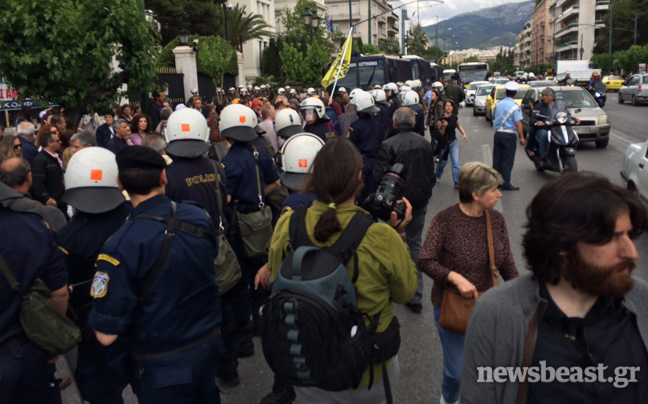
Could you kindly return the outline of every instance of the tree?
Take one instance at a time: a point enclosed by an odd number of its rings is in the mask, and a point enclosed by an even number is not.
[[[121,95],[119,90],[123,84],[127,84],[129,93],[153,90],[154,85],[156,52],[155,47],[156,34],[151,23],[147,22],[139,11],[135,0],[87,1],[61,0],[22,0],[4,2],[3,12],[0,16],[0,70],[23,97],[42,97],[65,106],[74,125],[78,123],[81,113],[91,110],[97,111],[113,106]],[[110,67],[114,57],[120,65],[116,71]]]
[[[404,45],[408,50],[408,54],[418,54],[424,51],[430,44],[429,38],[423,28],[420,24],[414,24],[407,34],[407,39]]]
[[[612,52],[629,49],[634,42],[635,15],[638,19],[637,40],[637,45],[647,45],[648,43],[648,15],[648,0],[613,0],[612,8],[613,12]],[[609,11],[603,15],[602,20],[605,26],[599,30],[596,36],[596,45],[594,51],[596,53],[607,53],[609,50],[609,35],[610,15]]]
[[[261,15],[248,13],[246,11],[246,6],[242,7],[238,4],[231,9],[228,9],[227,26],[228,35],[226,36],[233,48],[237,49],[246,42],[252,39],[261,39],[274,36],[274,33],[266,29],[271,28],[265,21]]]
[[[211,70],[209,66],[209,58],[201,57],[201,53],[210,51],[203,46],[199,45],[205,41],[215,46],[212,41],[220,41],[220,45],[218,45],[223,53],[227,55],[224,73],[232,75],[238,74],[238,62],[236,53],[229,43],[224,39],[219,37],[191,35],[188,40],[191,42],[197,39],[199,42],[197,58],[197,68],[198,72],[211,76]],[[157,67],[175,67],[175,56],[173,53],[173,49],[180,45],[180,40],[176,38],[164,47],[160,53],[157,62]],[[220,81],[220,76],[217,77]]]
[[[287,7],[280,11],[279,16],[282,25],[288,30],[280,35],[285,45],[289,45],[306,55],[308,45],[310,45],[310,29],[303,24],[302,14],[307,6],[311,10],[317,10],[317,2],[309,0],[298,0],[293,9]],[[333,42],[333,35],[321,25],[318,29],[313,29],[313,43],[317,43],[324,48],[325,53],[332,54],[336,51]],[[346,40],[345,36],[342,41]]]
[[[155,20],[162,25],[163,44],[166,44],[178,36],[179,32],[183,28],[189,30],[190,34],[205,36],[224,36],[223,11],[222,7],[211,0],[185,0],[181,1],[173,0],[146,0],[146,8],[154,12]]]
[[[324,65],[330,58],[330,56],[319,43],[314,43],[312,46],[308,45],[306,57],[299,51],[291,45],[285,45],[280,54],[281,59],[284,65],[284,69],[288,82],[302,85],[310,87],[321,87],[322,71]]]
[[[379,47],[371,44],[364,44],[362,48],[362,53],[365,54],[371,55],[372,54],[378,54],[381,52],[380,51]]]
[[[270,75],[279,79],[283,76],[282,61],[281,63],[280,53],[284,46],[282,38],[271,38],[267,47],[263,50],[261,70],[263,75]]]
[[[398,40],[391,38],[383,38],[379,40],[378,46],[381,52],[391,55],[400,55],[400,48]]]
[[[223,87],[223,76],[228,67],[233,57],[236,58],[236,53],[227,42],[218,37],[206,37],[199,41],[198,48],[198,64],[202,65],[202,69],[210,76],[217,87]]]

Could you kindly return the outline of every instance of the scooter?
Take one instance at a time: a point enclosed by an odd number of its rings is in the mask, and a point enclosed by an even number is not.
[[[578,170],[575,155],[579,140],[578,136],[571,126],[576,123],[571,116],[566,112],[557,113],[553,121],[548,117],[541,115],[539,111],[534,111],[533,114],[539,120],[546,121],[543,127],[549,131],[548,137],[549,142],[546,159],[541,159],[538,145],[533,151],[535,156],[529,155],[529,151],[525,148],[528,158],[533,161],[536,168],[540,173],[546,170],[562,173],[569,172],[575,172]],[[539,144],[538,138],[535,144]]]
[[[600,108],[603,108],[605,105],[607,97],[606,93],[607,91],[607,87],[601,81],[597,81],[593,87],[588,87],[588,92],[593,96]]]

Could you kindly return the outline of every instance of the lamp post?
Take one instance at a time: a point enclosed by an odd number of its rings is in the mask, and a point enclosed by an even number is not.
[[[302,19],[304,24],[309,28],[310,34],[310,42],[312,46],[313,40],[313,29],[318,29],[321,19],[317,13],[317,10],[310,11],[310,7],[306,6],[302,15]]]
[[[189,32],[185,29],[184,28],[179,31],[179,36],[180,44],[184,46],[188,45],[189,37]]]

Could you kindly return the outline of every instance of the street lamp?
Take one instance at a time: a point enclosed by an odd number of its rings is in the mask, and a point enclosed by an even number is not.
[[[307,26],[310,32],[310,42],[312,46],[313,40],[313,30],[318,28],[321,20],[320,16],[317,14],[317,10],[310,11],[310,7],[306,6],[302,15],[302,19],[305,26]]]
[[[188,45],[189,37],[189,32],[185,29],[184,28],[179,31],[179,36],[180,44],[184,46]]]

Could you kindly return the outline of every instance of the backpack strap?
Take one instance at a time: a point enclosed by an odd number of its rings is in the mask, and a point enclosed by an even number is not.
[[[294,211],[290,219],[289,226],[290,248],[294,251],[301,246],[315,246],[308,235],[305,222],[306,215],[308,207],[302,206]]]
[[[0,270],[9,284],[13,291],[20,294],[20,284],[15,277],[9,268],[3,256],[0,253]]]

